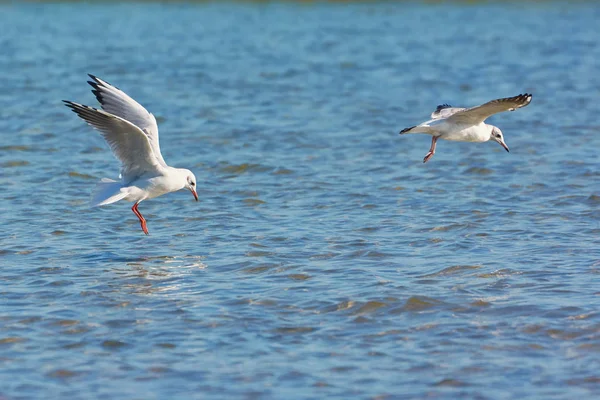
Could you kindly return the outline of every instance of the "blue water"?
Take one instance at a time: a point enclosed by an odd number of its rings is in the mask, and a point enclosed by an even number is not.
[[[0,13],[0,395],[3,399],[72,398],[183,399],[195,398],[418,399],[426,398],[557,399],[590,398],[600,395],[600,190],[599,186],[600,8],[594,3],[515,3],[504,5],[390,3],[370,4],[79,4],[1,4]],[[124,89],[158,117],[163,155],[170,165],[191,168],[198,177],[200,204],[186,190],[141,203],[151,236],[144,236],[128,202],[90,210],[86,204],[97,179],[118,176],[118,165],[102,138],[61,104],[62,98],[96,106],[85,74],[92,73]],[[529,107],[489,119],[503,130],[510,154],[494,143],[439,142],[436,155],[426,165],[421,162],[431,143],[428,135],[397,135],[399,130],[425,120],[438,103],[468,106],[525,92],[535,95]]]

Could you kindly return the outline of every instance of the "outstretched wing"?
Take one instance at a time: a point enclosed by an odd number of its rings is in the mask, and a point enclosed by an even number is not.
[[[435,111],[431,114],[431,118],[434,119],[438,119],[447,118],[452,115],[460,111],[466,110],[464,109],[466,108],[453,107],[448,104],[441,104],[443,105],[438,105]]]
[[[533,95],[526,93],[517,96],[506,98],[497,99],[486,103],[482,105],[462,110],[448,117],[447,121],[455,123],[462,123],[476,125],[484,121],[492,115],[506,111],[513,111],[519,108],[527,106],[531,101]]]
[[[140,128],[128,121],[122,118],[94,108],[69,101],[63,100],[66,105],[81,118],[94,128],[100,132],[110,147],[116,157],[122,163],[121,173],[123,180],[127,183],[148,172],[158,172],[162,167],[158,162],[156,158],[147,136]]]
[[[93,87],[92,91],[101,105],[102,109],[111,114],[119,117],[130,122],[139,128],[147,137],[159,164],[166,167],[166,164],[163,158],[160,150],[158,128],[155,117],[142,106],[124,92],[99,78],[93,75],[88,74],[93,81],[87,81]]]

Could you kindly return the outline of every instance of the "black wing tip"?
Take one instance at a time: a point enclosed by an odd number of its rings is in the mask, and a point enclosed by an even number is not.
[[[449,108],[453,107],[452,106],[446,103],[440,105],[438,105],[436,109],[436,111],[439,111],[443,109]]]
[[[532,99],[533,95],[529,93],[522,93],[524,94],[520,94],[513,99],[520,101],[523,105],[526,105],[530,103]]]
[[[106,82],[101,80],[94,75],[92,74],[88,74],[88,76],[93,80],[91,81],[87,81],[88,84],[96,89],[99,89],[100,86],[104,86],[104,83],[108,83]]]
[[[69,107],[72,111],[77,112],[84,110],[86,110],[101,111],[93,107],[77,103],[67,100],[62,100],[65,104],[65,106]]]
[[[79,106],[78,104],[68,100],[63,100],[61,101],[65,104],[64,105],[72,109],[73,110]]]
[[[119,88],[104,80],[102,80],[94,75],[88,73],[88,76],[94,81],[88,81],[87,83],[91,85],[93,88],[97,90],[101,90],[101,87],[112,87],[118,90],[120,90]],[[102,104],[101,98],[100,100],[100,97],[99,99],[97,93],[96,95],[98,99]]]
[[[400,131],[399,134],[403,134],[411,130],[417,126],[411,126],[413,127],[406,128]]]
[[[87,81],[88,84],[93,88],[92,92],[95,96],[98,102],[103,105],[104,101],[101,90],[101,83],[98,79],[98,78],[91,74],[87,74],[94,80],[92,81]]]
[[[92,90],[92,92],[95,96],[98,102],[102,105],[104,105],[104,99],[100,90],[97,85],[92,85],[95,89]]]
[[[524,99],[531,98],[533,95],[529,93],[525,92],[526,93],[522,93],[516,96],[512,97],[514,99]]]

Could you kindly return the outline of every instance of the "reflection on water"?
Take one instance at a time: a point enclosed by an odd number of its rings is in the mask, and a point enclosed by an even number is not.
[[[597,102],[600,52],[595,3],[465,4],[367,3],[361,4],[33,4],[0,4],[0,72],[0,199],[0,350],[0,395],[10,399],[45,397],[154,398],[226,397],[231,398],[593,398],[600,390],[595,364],[600,330],[597,278],[600,269],[598,163]],[[118,166],[100,137],[70,114],[59,101],[66,98],[96,105],[84,80],[91,72],[126,90],[158,117],[164,158],[173,166],[192,166],[198,180],[199,204],[180,192],[142,203],[152,235],[143,235],[128,203],[90,210],[86,203],[97,178],[117,176]],[[421,161],[430,140],[424,136],[400,137],[397,130],[427,116],[439,103],[467,106],[524,92],[535,93],[530,107],[493,117],[512,147],[509,154],[497,145],[441,142],[435,158],[424,166]]]

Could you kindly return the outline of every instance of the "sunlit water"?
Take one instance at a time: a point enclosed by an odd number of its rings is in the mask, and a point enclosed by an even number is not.
[[[594,4],[429,5],[384,3],[375,5],[201,4],[197,5],[85,4],[0,5],[0,383],[1,398],[340,398],[590,398],[600,393],[600,278],[599,105],[600,85],[599,8]],[[118,176],[118,166],[101,137],[60,104],[62,99],[97,105],[85,80],[89,71],[126,90],[158,117],[164,158],[172,165],[191,168],[199,179],[200,204],[185,190],[140,204],[151,234],[145,237],[127,202],[103,208],[87,209],[88,198],[98,178]],[[473,144],[441,141],[431,162],[421,163],[431,141],[426,135],[398,136],[398,130],[425,120],[438,103],[468,106],[528,91],[534,94],[531,106],[490,119],[503,130],[511,154],[495,143]]]

